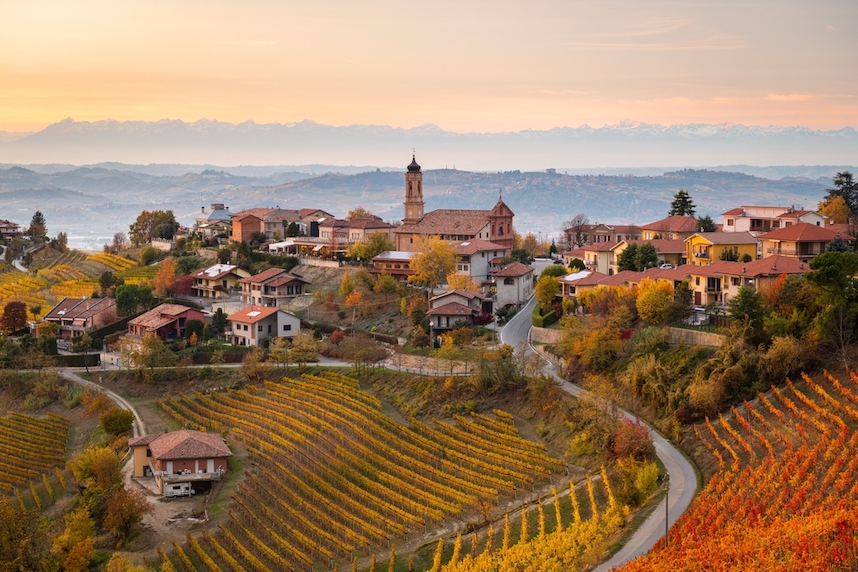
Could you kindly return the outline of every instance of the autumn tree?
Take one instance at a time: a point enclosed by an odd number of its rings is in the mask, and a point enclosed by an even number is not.
[[[354,282],[351,276],[349,269],[347,268],[344,273],[339,286],[338,291],[339,295],[343,297],[347,297],[355,290]]]
[[[121,547],[129,537],[133,527],[142,520],[143,516],[153,510],[141,492],[137,490],[128,490],[124,487],[117,487],[107,501],[106,510],[103,523],[105,528],[113,534],[117,547]]]
[[[357,308],[361,306],[363,302],[363,294],[359,291],[353,291],[346,297],[345,304],[347,308],[351,308],[353,311],[352,323],[352,327],[354,327],[356,315]]]
[[[290,343],[288,339],[284,337],[274,337],[269,342],[269,353],[268,362],[278,364],[285,369],[288,370],[290,359]]]
[[[817,205],[819,213],[829,218],[831,223],[840,224],[848,223],[851,212],[843,196],[832,196],[825,199]]]
[[[695,206],[689,193],[680,188],[674,196],[669,209],[668,216],[695,216]]]
[[[347,212],[346,220],[351,220],[360,219],[371,218],[375,217],[375,215],[363,207],[359,206]]]
[[[89,350],[91,349],[93,344],[93,340],[89,333],[85,332],[80,338],[78,342],[74,346],[74,350],[77,352],[84,352],[84,363],[87,373],[89,372],[88,367],[88,362],[87,358]]]
[[[481,287],[475,283],[470,275],[454,272],[447,276],[446,280],[449,290],[466,290],[481,293]]]
[[[302,369],[308,362],[315,361],[321,348],[320,343],[309,332],[301,332],[292,337],[291,343],[290,358],[292,362],[297,364]]]
[[[161,211],[162,210],[148,211],[144,210],[129,227],[129,235],[132,242],[135,246],[149,242],[154,238],[161,238],[172,239],[174,232],[178,229],[179,225],[175,218],[174,214],[171,210]]]
[[[438,237],[417,237],[415,245],[415,251],[411,259],[411,266],[415,273],[409,279],[415,284],[428,288],[430,296],[435,286],[442,283],[446,277],[454,272],[456,267],[456,255],[454,246]]]
[[[394,250],[395,246],[386,233],[379,232],[368,235],[360,241],[349,246],[346,252],[346,256],[353,258],[364,260],[370,260],[381,253]]]
[[[858,214],[858,182],[855,181],[852,173],[848,171],[838,172],[833,179],[833,188],[827,190],[825,201],[837,197],[841,197],[849,209],[851,215]]]
[[[645,278],[639,283],[638,296],[636,302],[636,306],[639,316],[651,324],[656,325],[661,325],[670,321],[676,317],[678,313],[671,284],[663,281],[657,281],[650,278]]]
[[[149,371],[150,377],[155,367],[171,367],[175,365],[178,360],[178,358],[154,332],[146,332],[139,345],[130,345],[130,349],[125,353],[137,367],[142,369],[146,367]]]
[[[540,277],[535,287],[534,296],[544,312],[548,312],[555,299],[560,292],[561,284],[558,278],[554,276],[546,275]]]
[[[27,310],[24,302],[14,301],[7,302],[0,317],[0,329],[6,333],[11,333],[22,329],[27,326]]]
[[[132,429],[134,421],[134,416],[132,412],[127,410],[121,409],[117,407],[112,407],[103,412],[99,418],[102,427],[107,434],[117,436],[127,432]]]
[[[168,296],[171,287],[176,278],[176,263],[174,257],[168,257],[161,262],[158,266],[158,271],[154,280],[154,292],[160,296]]]
[[[528,252],[528,255],[532,257],[536,254],[540,246],[536,236],[532,232],[528,232],[523,239],[521,248]]]
[[[95,550],[94,546],[96,534],[95,523],[90,515],[88,507],[84,505],[65,515],[65,530],[53,540],[52,552],[60,556],[65,570],[71,570],[86,571],[90,569],[90,564],[95,556]]]
[[[383,272],[379,274],[373,287],[373,291],[377,293],[392,294],[398,291],[399,285],[397,281],[390,274]]]

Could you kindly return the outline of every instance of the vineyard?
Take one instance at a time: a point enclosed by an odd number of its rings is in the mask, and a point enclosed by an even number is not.
[[[68,430],[68,420],[50,413],[46,418],[39,418],[14,412],[10,412],[7,416],[0,417],[0,465],[3,469],[0,473],[0,490],[7,492],[40,478],[45,473],[64,464],[66,441]]]
[[[380,401],[360,389],[356,379],[332,372],[278,383],[266,383],[264,395],[248,390],[166,398],[158,404],[175,419],[192,428],[227,432],[245,445],[252,455],[253,469],[246,471],[219,532],[174,549],[174,563],[212,559],[221,570],[293,570],[327,569],[390,550],[391,543],[433,530],[452,517],[460,517],[470,511],[489,510],[502,499],[550,482],[553,474],[566,475],[564,463],[548,456],[543,446],[521,437],[506,412],[455,418],[455,424],[412,422],[411,427],[402,426],[381,412]]]
[[[710,570],[855,570],[858,565],[858,431],[858,377],[851,373],[845,381],[825,373],[824,380],[818,383],[804,375],[802,385],[787,381],[785,390],[774,388],[770,396],[759,394],[759,406],[746,403],[742,409],[733,408],[730,418],[721,416],[715,423],[707,419],[705,430],[697,430],[698,438],[709,448],[721,467],[681,519],[672,528],[668,547],[661,540],[648,555],[622,568],[628,571],[699,570],[702,562]]]
[[[15,301],[24,302],[28,309],[37,306],[41,306],[42,310],[42,314],[46,313],[50,308],[48,303],[43,296],[35,293],[47,287],[47,283],[43,280],[39,279],[17,270],[0,274],[0,308],[3,308],[8,302]]]
[[[97,253],[87,257],[88,260],[97,262],[116,272],[126,270],[137,265],[137,263],[124,257],[108,253]]]

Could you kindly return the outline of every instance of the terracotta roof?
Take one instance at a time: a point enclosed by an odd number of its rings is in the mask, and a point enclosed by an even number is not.
[[[255,275],[246,278],[242,278],[237,281],[240,283],[262,283],[288,271],[280,268],[269,268]]]
[[[215,280],[232,273],[239,266],[224,264],[218,264],[195,272],[191,274],[192,278]]]
[[[669,232],[695,232],[699,227],[699,223],[695,217],[691,216],[675,215],[642,226],[640,229]]]
[[[292,222],[296,222],[300,220],[300,216],[297,210],[293,209],[282,209],[276,208],[262,215],[262,220],[268,222],[281,222],[285,221]]]
[[[850,224],[842,223],[833,223],[825,225],[826,229],[834,231],[837,235],[838,233],[842,239],[846,240],[850,240],[854,238],[852,235],[853,230],[854,230]]]
[[[44,316],[44,319],[60,319],[75,306],[83,300],[79,298],[65,298],[61,301]]]
[[[797,210],[795,211],[789,212],[779,215],[778,218],[791,219],[796,219],[801,217],[807,214],[819,214],[814,211],[806,210]]]
[[[479,252],[488,251],[505,251],[506,247],[485,240],[477,239],[470,239],[459,244],[456,248],[456,254],[461,255],[472,255]]]
[[[760,236],[760,240],[781,240],[801,242],[816,241],[828,241],[832,240],[836,237],[837,233],[827,228],[808,223],[802,223],[775,230]]]
[[[288,274],[288,273],[277,277],[270,281],[265,284],[266,286],[275,287],[275,288],[292,282],[299,282],[303,284],[309,284],[309,282],[297,276]]]
[[[129,321],[128,325],[140,326],[148,330],[156,330],[174,321],[182,314],[189,311],[194,311],[194,309],[186,306],[175,304],[162,304],[149,311]]]
[[[448,234],[474,236],[488,224],[491,211],[483,210],[440,209],[428,212],[419,223],[407,225],[404,224],[395,229],[396,233],[431,234]]]
[[[583,259],[585,256],[585,248],[576,248],[578,249],[571,250],[563,253],[564,258],[574,258]]]
[[[457,302],[451,302],[439,307],[433,308],[427,311],[427,315],[443,315],[466,316],[472,315],[474,311],[473,309]]]
[[[160,434],[151,434],[129,439],[128,443],[129,447],[148,445],[157,438],[161,436]]]
[[[430,302],[441,299],[441,298],[455,294],[463,297],[469,300],[476,298],[483,299],[486,297],[483,294],[469,290],[459,289],[455,289],[443,293],[436,296],[430,299]]]
[[[244,323],[255,323],[278,312],[279,308],[275,307],[249,306],[228,316],[226,320]]]
[[[254,216],[262,220],[266,215],[270,213],[280,209],[272,208],[265,208],[262,207],[258,208],[254,208],[248,209],[231,214],[231,220],[241,220],[249,216]]]
[[[594,252],[603,252],[612,250],[618,243],[616,242],[601,242],[582,246],[581,250],[585,251]]]
[[[154,458],[164,460],[230,457],[232,453],[221,435],[216,433],[207,433],[185,429],[160,435],[148,444]]]
[[[321,213],[316,216],[327,217],[332,217],[333,215],[322,210],[317,208],[303,208],[298,211],[299,215],[303,219],[307,217],[316,213]]]
[[[768,257],[747,263],[738,263],[741,267],[737,267],[722,271],[723,274],[741,275],[748,276],[769,276],[785,274],[803,274],[810,271],[809,265],[806,263],[794,258],[781,255],[773,255]]]
[[[722,213],[722,216],[737,216],[742,214],[745,212],[744,208],[738,207],[737,207]]]
[[[516,277],[523,276],[534,271],[533,267],[520,263],[522,262],[515,261],[498,270],[494,271],[492,275],[499,277]]]
[[[720,232],[699,232],[692,235],[693,236],[698,236],[704,239],[714,245],[719,244],[755,244],[759,242],[758,239],[748,232],[730,232],[726,233]]]

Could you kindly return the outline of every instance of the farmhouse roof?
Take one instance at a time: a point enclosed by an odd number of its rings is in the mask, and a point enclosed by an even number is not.
[[[206,433],[184,429],[177,431],[162,434],[148,444],[154,458],[167,460],[180,459],[194,459],[228,457],[233,454],[224,441],[223,437],[216,433]],[[133,441],[129,441],[130,446]]]
[[[474,310],[469,307],[457,302],[451,302],[444,305],[431,309],[426,312],[427,315],[443,315],[447,316],[451,315],[460,316],[468,316],[472,314]]]
[[[827,228],[808,223],[801,223],[774,230],[760,236],[760,240],[777,240],[803,242],[812,241],[829,241],[834,239],[837,235],[837,233]]]
[[[523,276],[534,271],[534,268],[517,261],[515,261],[496,271],[493,274],[498,277],[518,277]]]
[[[140,326],[145,329],[150,330],[156,330],[174,321],[182,314],[193,309],[186,306],[175,304],[162,304],[149,311],[129,321],[128,325]]]

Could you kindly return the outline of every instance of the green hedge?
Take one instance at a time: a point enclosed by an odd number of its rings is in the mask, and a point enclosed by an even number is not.
[[[251,258],[252,262],[267,262],[275,267],[284,269],[288,271],[299,265],[299,260],[297,257],[289,256],[282,256],[256,251],[251,251]]]
[[[541,306],[537,304],[532,313],[532,323],[534,327],[548,327],[558,321],[558,317],[554,311],[550,311],[543,315],[542,313]]]

